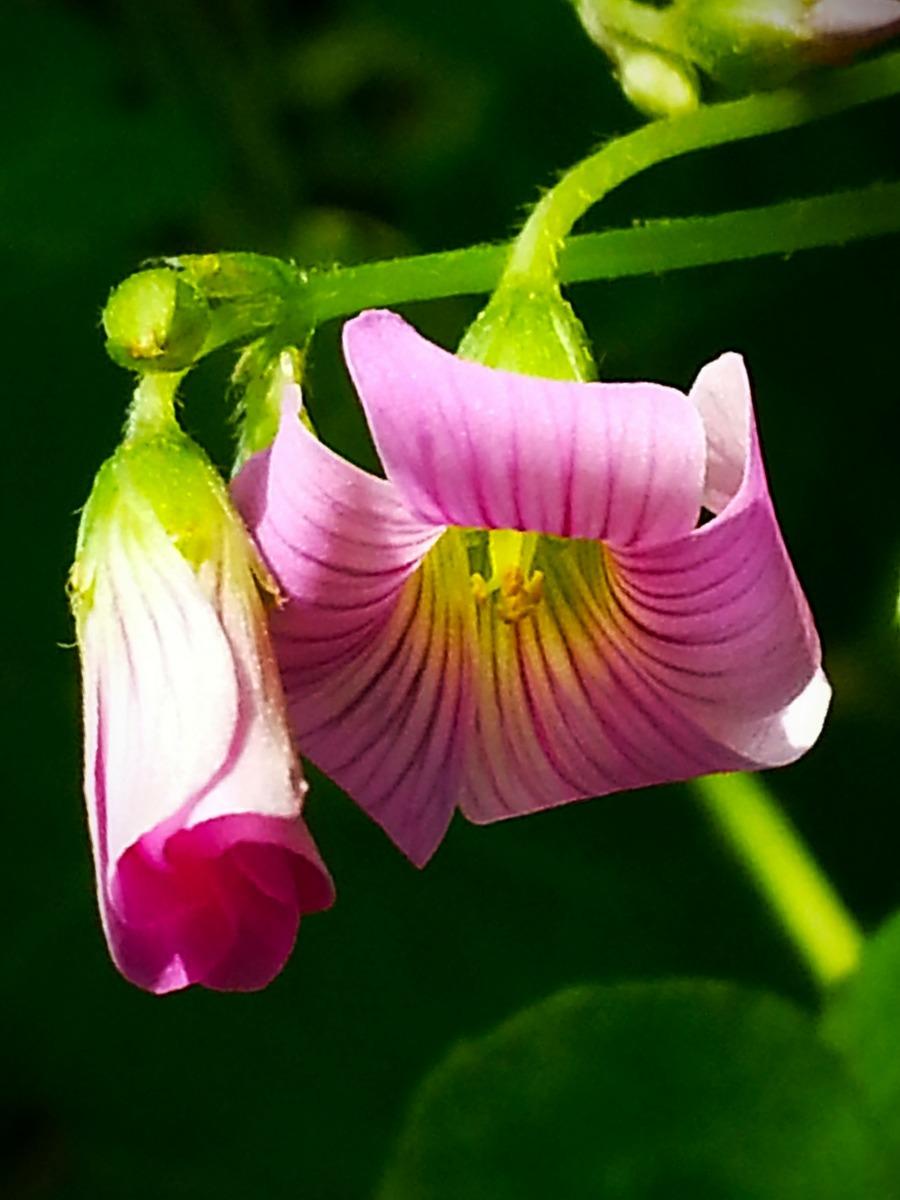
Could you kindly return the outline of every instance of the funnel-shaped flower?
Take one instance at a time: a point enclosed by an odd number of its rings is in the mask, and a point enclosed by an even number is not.
[[[344,350],[388,478],[376,479],[342,460],[314,439],[296,418],[300,395],[288,393],[278,436],[270,449],[250,460],[235,483],[236,498],[289,602],[273,616],[273,633],[299,747],[349,792],[417,863],[432,854],[457,806],[478,823],[538,810],[579,798],[722,771],[784,765],[808,750],[820,731],[829,697],[813,622],[782,543],[766,484],[742,359],[730,353],[703,369],[689,396],[662,385],[558,382],[497,370],[460,359],[431,344],[394,314],[369,311],[345,326]]]
[[[196,983],[218,989],[254,989],[264,985],[280,970],[294,943],[301,913],[325,908],[332,900],[332,884],[300,815],[303,790],[285,719],[283,696],[267,634],[252,548],[212,467],[187,439],[173,432],[124,444],[101,470],[85,512],[72,582],[83,673],[85,738],[85,788],[102,920],[113,958],[126,978],[158,994]]]

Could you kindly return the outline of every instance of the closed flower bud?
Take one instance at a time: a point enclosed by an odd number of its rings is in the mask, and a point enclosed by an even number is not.
[[[85,744],[85,791],[102,921],[112,956],[124,976],[158,994],[196,983],[217,989],[249,990],[263,986],[280,970],[294,943],[301,914],[328,906],[333,887],[300,814],[304,789],[285,719],[281,684],[269,642],[260,589],[267,580],[217,474],[196,446],[172,425],[153,432],[133,421],[140,434],[129,438],[101,469],[83,517],[71,584],[83,673]]]
[[[206,339],[212,321],[205,298],[178,272],[168,268],[157,268],[140,272],[127,278],[111,294],[103,313],[103,323],[107,338],[106,349],[112,359],[121,366],[138,371],[180,371],[191,365]]]

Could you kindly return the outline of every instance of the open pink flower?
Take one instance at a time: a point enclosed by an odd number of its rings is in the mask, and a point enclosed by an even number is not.
[[[830,697],[814,625],[783,545],[766,484],[743,360],[729,353],[703,369],[689,396],[662,385],[558,382],[486,368],[438,349],[392,313],[372,311],[345,325],[344,351],[388,479],[378,479],[345,462],[316,440],[297,419],[300,395],[292,388],[273,447],[249,461],[234,487],[237,500],[288,602],[272,619],[274,641],[299,747],[358,801],[416,863],[424,863],[437,845],[457,804],[472,821],[484,822],[547,808],[573,799],[723,771],[785,765],[807,750],[819,734]]]
[[[126,978],[159,994],[197,983],[215,989],[249,990],[264,986],[281,969],[293,945],[301,914],[329,906],[332,884],[300,814],[303,790],[284,714],[284,702],[253,570],[252,550],[211,469],[185,440],[123,447],[102,470],[86,513],[73,580],[83,675],[85,739],[85,789],[102,919],[112,956]],[[147,479],[154,480],[154,497],[146,495]]]

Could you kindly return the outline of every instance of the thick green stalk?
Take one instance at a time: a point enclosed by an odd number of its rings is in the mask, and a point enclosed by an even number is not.
[[[810,973],[824,991],[857,969],[863,945],[863,934],[797,832],[759,778],[752,775],[718,775],[701,778],[693,785],[702,805],[724,839],[756,885]]]

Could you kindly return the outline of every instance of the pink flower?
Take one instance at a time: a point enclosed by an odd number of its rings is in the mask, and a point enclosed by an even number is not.
[[[125,977],[158,994],[196,983],[215,989],[247,990],[262,987],[281,969],[293,945],[301,914],[327,907],[333,898],[331,881],[300,814],[303,790],[285,719],[283,697],[268,638],[251,547],[212,468],[186,438],[165,437],[123,446],[101,471],[85,514],[72,583],[83,669],[85,744],[85,790],[102,920],[112,956]]]
[[[417,864],[427,861],[457,806],[475,822],[489,822],[585,797],[718,772],[790,763],[810,747],[820,732],[830,697],[813,622],[785,550],[766,484],[743,362],[731,353],[704,367],[689,396],[655,383],[567,383],[509,373],[462,360],[431,344],[392,313],[372,311],[345,325],[344,351],[387,476],[379,480],[344,461],[316,440],[297,419],[299,393],[289,388],[277,437],[270,449],[250,460],[235,483],[235,497],[288,601],[272,618],[272,630],[299,747],[359,802]]]

